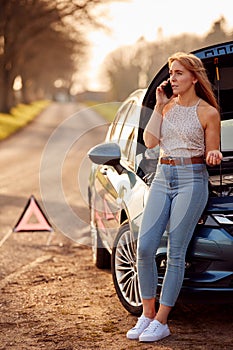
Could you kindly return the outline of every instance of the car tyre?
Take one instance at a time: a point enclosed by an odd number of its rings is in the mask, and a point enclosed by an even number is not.
[[[132,314],[137,316],[141,315],[142,311],[142,306],[139,289],[137,270],[136,261],[137,247],[137,243],[132,233],[128,222],[124,222],[121,226],[116,237],[114,242],[114,246],[112,252],[112,272],[113,280],[116,292],[120,301],[126,310]]]
[[[88,186],[88,198],[90,214],[90,226],[91,234],[92,246],[92,250],[93,262],[97,268],[102,269],[110,269],[111,267],[111,258],[110,254],[104,246],[98,231],[95,218],[95,211],[94,209],[95,207],[93,203],[93,199],[90,186],[89,188]]]
[[[91,232],[92,246],[92,250],[93,262],[97,268],[102,269],[110,269],[111,267],[111,256],[109,252],[108,252],[106,248],[104,248],[103,243],[99,234],[94,218],[94,211],[92,207],[91,210],[91,217],[90,224]]]
[[[103,244],[101,239],[99,235],[98,228],[96,231],[96,244],[97,245],[93,246],[93,259],[95,264],[97,268],[102,269],[110,269],[111,267],[111,256],[107,249],[103,247]]]

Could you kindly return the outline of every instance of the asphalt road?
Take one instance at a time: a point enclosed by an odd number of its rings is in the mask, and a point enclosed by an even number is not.
[[[59,104],[54,102],[31,123],[26,127],[0,143],[0,162],[1,166],[0,179],[0,277],[4,277],[33,260],[41,256],[41,249],[34,249],[34,255],[26,253],[31,245],[38,248],[43,245],[62,244],[62,241],[71,239],[79,244],[90,244],[89,225],[89,217],[87,201],[87,186],[90,163],[86,155],[89,148],[103,140],[106,128],[104,120],[90,109],[75,103]],[[12,232],[31,195],[35,197],[53,228],[53,232]]]

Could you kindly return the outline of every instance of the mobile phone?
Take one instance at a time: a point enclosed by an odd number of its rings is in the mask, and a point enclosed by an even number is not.
[[[168,98],[170,99],[172,97],[173,93],[172,87],[169,79],[168,82],[166,85],[166,86],[163,87],[163,89],[167,97]]]

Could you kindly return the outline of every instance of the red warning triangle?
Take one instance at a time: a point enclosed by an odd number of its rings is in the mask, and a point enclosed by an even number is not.
[[[13,230],[14,232],[41,231],[53,231],[53,230],[50,224],[38,203],[34,197],[33,194],[28,201],[23,212]]]

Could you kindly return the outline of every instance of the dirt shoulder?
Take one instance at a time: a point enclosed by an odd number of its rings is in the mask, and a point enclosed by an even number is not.
[[[0,283],[1,291],[1,305],[0,349],[13,349],[17,350],[36,349],[61,350],[90,349],[156,349],[171,350],[204,349],[209,350],[232,349],[233,307],[228,305],[198,307],[178,306],[171,316],[170,320],[171,336],[159,343],[145,344],[127,340],[125,334],[129,328],[134,325],[136,318],[125,311],[118,300],[113,285],[110,270],[102,271],[93,266],[91,248],[86,246],[78,245],[64,237],[56,235],[49,246],[45,245],[40,247],[29,241],[28,234],[22,234],[17,243],[25,246],[28,254],[34,254],[35,249],[40,249],[41,255],[29,263],[3,278]]]
[[[90,246],[77,244],[56,230],[50,237],[48,232],[11,233],[13,227],[32,193],[41,204],[39,181],[39,166],[44,147],[51,134],[61,123],[78,110],[78,106],[74,104],[54,104],[26,128],[8,140],[0,144],[0,161],[1,165],[0,180],[0,242],[10,231],[11,234],[0,248],[0,350],[37,350],[41,349],[52,350],[102,349],[107,350],[146,349],[177,350],[232,350],[233,305],[191,307],[186,305],[177,307],[171,315],[169,323],[172,335],[159,343],[145,344],[127,340],[125,334],[136,322],[136,317],[127,313],[120,303],[116,295],[109,270],[99,270],[92,264],[92,252]],[[77,188],[77,173],[76,164],[82,164],[87,151],[93,144],[101,141],[106,132],[101,128],[94,128],[90,125],[92,132],[85,134],[85,141],[80,142],[71,154],[70,161],[66,163],[63,170],[64,180],[64,190],[71,207],[78,213],[85,224],[86,232],[81,243],[90,240],[88,221],[89,216],[88,209]],[[65,136],[70,137],[70,130],[61,135],[64,142]],[[82,123],[86,122],[86,118],[82,118]]]

